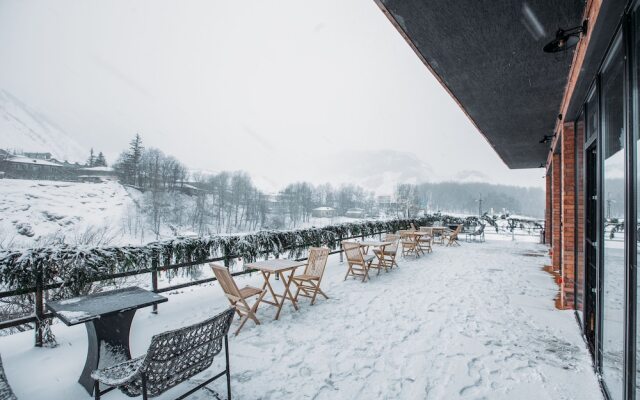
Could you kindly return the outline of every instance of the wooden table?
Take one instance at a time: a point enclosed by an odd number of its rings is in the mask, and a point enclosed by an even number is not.
[[[285,300],[289,299],[297,311],[298,309],[297,304],[289,288],[296,269],[301,266],[305,265],[305,261],[299,261],[284,259],[272,259],[246,264],[247,268],[258,270],[262,273],[265,282],[262,287],[263,293],[266,288],[273,298],[272,301],[266,300],[263,295],[260,301],[274,306],[278,308],[275,319],[278,319]],[[276,294],[270,283],[270,277],[273,275],[279,277],[284,285],[284,291],[282,295]],[[286,271],[290,271],[289,277],[284,276]]]
[[[418,252],[422,252],[423,255],[425,253],[424,252],[419,242],[422,237],[425,236],[431,236],[429,232],[421,231],[411,231],[406,233],[412,236],[413,236],[416,243],[416,254],[418,254]]]
[[[47,302],[46,307],[68,326],[85,324],[88,338],[88,350],[84,368],[78,381],[91,395],[94,390],[94,381],[90,374],[96,369],[110,366],[109,362],[120,362],[131,359],[129,336],[132,321],[137,309],[168,301],[167,298],[138,287],[132,287],[59,301]],[[100,356],[107,356],[103,363],[101,366]]]
[[[435,243],[444,244],[443,235],[444,237],[445,232],[448,228],[440,226],[433,226],[435,227],[431,227],[421,228],[421,231],[426,232],[431,234],[433,238],[439,237],[441,239]]]
[[[394,244],[393,243],[392,241],[375,241],[371,240],[373,241],[365,241],[357,242],[364,250],[363,249],[364,254],[368,254],[369,247],[377,247],[381,248],[382,251],[384,251],[384,247]]]

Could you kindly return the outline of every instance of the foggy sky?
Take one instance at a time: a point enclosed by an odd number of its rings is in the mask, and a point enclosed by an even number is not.
[[[43,113],[85,147],[103,151],[111,162],[136,132],[141,134],[145,143],[175,156],[190,167],[209,171],[245,169],[258,179],[277,186],[301,179],[318,183],[349,178],[349,168],[361,158],[375,158],[382,150],[394,152],[399,168],[425,165],[426,179],[435,181],[473,176],[489,182],[543,187],[542,170],[509,170],[381,12],[372,0],[191,1],[166,0],[54,1],[0,0],[0,86]]]

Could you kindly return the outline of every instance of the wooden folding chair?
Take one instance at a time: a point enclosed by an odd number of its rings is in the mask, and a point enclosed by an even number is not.
[[[326,300],[328,297],[320,288],[320,286],[324,271],[330,251],[328,248],[320,247],[312,247],[309,251],[308,261],[303,274],[293,276],[293,282],[298,286],[294,298],[297,301],[299,295],[306,297],[311,298],[311,305],[314,304],[317,294],[323,295]]]
[[[346,256],[349,267],[344,279],[346,280],[350,275],[355,277],[362,276],[362,282],[364,283],[369,277],[369,269],[375,257],[374,255],[364,255],[361,247],[359,243],[351,242],[343,242],[342,246]]]
[[[236,337],[248,319],[254,320],[255,324],[260,325],[260,322],[255,314],[262,299],[266,292],[259,288],[249,286],[239,289],[236,284],[227,267],[218,264],[210,263],[212,269],[226,296],[240,318],[240,324],[235,333]],[[260,296],[255,303],[250,306],[245,299],[258,295]]]
[[[413,254],[417,259],[419,255],[418,252],[419,252],[418,243],[415,236],[411,234],[411,231],[404,230],[399,232],[400,236],[400,241],[402,248],[402,256],[405,257],[408,255]]]
[[[384,249],[374,249],[374,253],[378,259],[378,265],[384,268],[386,271],[394,266],[399,267],[396,261],[396,257],[398,248],[398,242],[401,236],[393,234],[387,234],[383,240],[393,242],[393,244],[384,247]]]
[[[462,229],[463,225],[459,224],[454,231],[444,236],[447,240],[446,246],[460,246],[460,244],[458,241],[458,237]]]
[[[430,253],[432,252],[432,248],[433,238],[432,234],[427,234],[424,236],[422,236],[417,239],[417,245],[420,251],[424,254],[424,252]],[[422,227],[421,230],[422,232]]]

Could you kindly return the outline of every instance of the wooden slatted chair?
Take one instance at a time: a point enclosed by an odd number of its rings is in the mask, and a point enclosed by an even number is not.
[[[248,319],[253,320],[257,326],[261,324],[255,314],[262,299],[266,292],[259,288],[249,286],[239,289],[236,284],[227,267],[212,263],[209,264],[212,269],[226,296],[240,318],[240,324],[235,333],[236,337]],[[254,304],[250,306],[246,300],[254,296],[259,296]]]
[[[424,252],[431,253],[432,251],[433,236],[429,234],[427,234],[427,235],[419,237],[418,242],[418,247],[420,251]]]
[[[460,246],[460,244],[458,241],[458,237],[462,229],[463,225],[459,224],[454,231],[451,232],[445,235],[445,239],[447,240],[446,246]]]
[[[309,251],[308,261],[303,274],[293,276],[293,281],[297,286],[297,290],[294,298],[297,301],[299,295],[306,297],[311,298],[311,305],[315,304],[316,296],[319,294],[328,300],[328,296],[320,289],[320,286],[324,271],[330,251],[328,248],[320,247],[312,247]]]
[[[394,244],[387,246],[385,246],[384,251],[381,249],[374,249],[374,253],[378,259],[378,265],[382,267],[387,271],[387,269],[391,269],[395,266],[398,267],[396,260],[397,253],[398,249],[398,243],[401,236],[394,234],[387,234],[384,239],[386,241],[390,241]]]
[[[359,277],[361,275],[363,284],[369,277],[369,269],[375,257],[374,255],[364,255],[361,247],[359,243],[351,242],[343,242],[342,246],[346,256],[349,267],[345,276],[345,280],[350,276]]]
[[[402,256],[405,257],[412,254],[418,259],[419,253],[418,242],[416,241],[415,236],[410,233],[412,231],[402,230],[399,231],[400,237],[400,241],[402,249]]]

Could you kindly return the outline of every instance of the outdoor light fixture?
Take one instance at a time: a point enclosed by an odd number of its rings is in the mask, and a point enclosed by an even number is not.
[[[558,29],[555,39],[545,45],[542,51],[549,53],[553,53],[565,51],[576,46],[580,38],[580,34],[586,34],[588,26],[588,21],[584,20],[581,26],[574,27],[566,30],[562,29]]]
[[[541,144],[544,144],[550,142],[552,138],[553,138],[557,135],[554,134],[552,135],[544,135],[542,139],[538,142]]]

